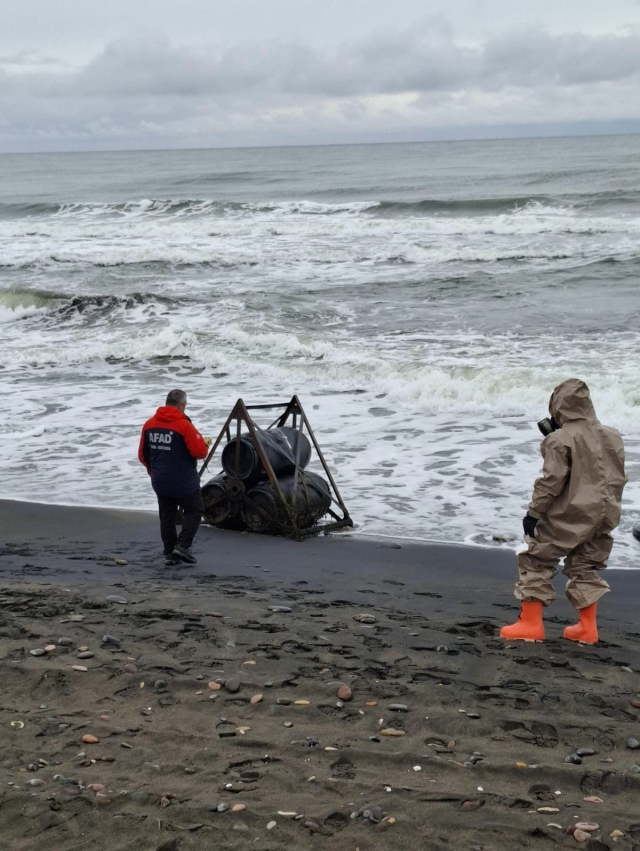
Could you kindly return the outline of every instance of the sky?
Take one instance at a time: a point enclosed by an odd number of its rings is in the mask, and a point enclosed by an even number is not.
[[[373,0],[132,0],[2,0],[0,7],[0,151],[70,151],[431,140],[627,132],[640,132],[640,0]]]

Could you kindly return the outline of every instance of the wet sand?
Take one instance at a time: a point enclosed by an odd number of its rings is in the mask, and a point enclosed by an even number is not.
[[[156,515],[0,502],[0,834],[3,848],[126,851],[247,848],[406,849],[631,848],[640,844],[640,751],[628,748],[628,739],[640,739],[640,635],[638,624],[640,573],[611,571],[612,594],[601,603],[601,645],[581,648],[559,638],[574,614],[562,594],[546,618],[548,640],[544,645],[506,644],[496,636],[500,625],[515,617],[513,553],[336,536],[303,543],[203,529],[196,540],[197,567],[166,568],[161,559]],[[577,824],[598,825],[582,843],[563,831]],[[575,765],[564,761],[580,747],[596,751]],[[347,685],[352,698],[340,701],[337,691]]]

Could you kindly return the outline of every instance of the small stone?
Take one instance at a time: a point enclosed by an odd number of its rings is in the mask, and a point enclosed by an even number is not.
[[[209,682],[208,684],[208,688],[213,691],[218,691],[223,687],[219,684],[221,683],[213,682]]]
[[[50,653],[55,651],[56,649],[56,645],[54,644],[49,644],[44,647],[46,653]]]
[[[353,616],[353,620],[359,623],[366,624],[373,624],[377,622],[376,617],[371,614],[365,614],[360,614]]]
[[[39,778],[35,778],[27,781],[26,780],[26,785],[28,785],[32,787],[40,787],[45,785],[45,781]]]
[[[605,803],[603,799],[597,796],[588,796],[584,798],[583,797],[583,801],[589,803],[600,804]]]
[[[255,666],[256,664],[256,662],[252,660],[246,660],[248,661],[244,661],[242,664],[246,666]]]
[[[89,647],[87,646],[80,646],[77,648],[78,652],[84,652],[89,650]]]
[[[79,623],[85,620],[83,615],[76,614],[73,614],[68,616],[68,621],[75,623]]]
[[[90,651],[84,651],[77,654],[77,658],[82,659],[90,659],[94,657],[94,653]]]
[[[633,671],[631,667],[627,666],[621,666],[621,670],[628,673],[633,673]]]
[[[575,753],[580,757],[586,757],[595,755],[595,750],[591,748],[579,748]]]
[[[313,832],[319,831],[320,829],[319,825],[315,822],[311,820],[308,820],[303,823],[304,827]]]
[[[278,613],[291,613],[292,611],[293,610],[289,607],[285,606],[270,606],[269,609],[271,612]]]
[[[284,723],[284,727],[287,728],[291,728],[294,726],[292,722],[288,721]]]
[[[225,812],[229,809],[229,805],[225,803],[220,803],[217,807],[217,812],[221,813]]]
[[[105,786],[101,784],[91,784],[86,787],[87,789],[96,793],[99,792],[105,791]]]
[[[353,695],[351,688],[346,685],[342,685],[339,689],[337,694],[339,699],[342,701],[349,701],[352,699]]]
[[[294,701],[294,706],[306,706],[310,705],[310,701],[302,699]]]
[[[228,692],[233,693],[237,693],[240,688],[240,682],[237,678],[232,678],[225,681],[225,688]]]
[[[527,767],[527,763],[519,761],[515,763],[516,767],[521,768],[521,769]]]
[[[106,634],[102,638],[102,643],[109,645],[115,645],[119,646],[122,642],[119,638]]]
[[[154,682],[154,689],[157,690],[163,690],[167,688],[167,683],[163,679],[159,679]]]
[[[625,836],[625,834],[621,831],[617,829],[614,829],[610,834],[610,838],[621,838]]]
[[[539,813],[546,814],[554,814],[559,812],[561,811],[557,808],[553,807],[541,807],[537,809],[538,814]]]
[[[88,668],[84,666],[78,665],[75,665],[71,666],[72,670],[79,672],[87,672]]]
[[[640,742],[635,738],[630,738],[627,742],[627,748],[635,750],[640,748]]]
[[[232,813],[237,813],[242,812],[246,810],[246,805],[240,803],[235,805],[231,808]]]
[[[419,765],[414,765],[413,768],[414,772],[420,772],[422,769],[423,768]]]
[[[576,754],[578,753],[572,753],[566,757],[565,762],[570,764],[581,765],[582,761],[581,757]]]
[[[289,818],[294,818],[298,815],[296,811],[278,811],[278,815],[282,817]]]
[[[481,716],[479,714],[475,713],[467,713],[467,717],[471,719],[480,719]]]
[[[391,711],[404,712],[408,712],[408,706],[404,704],[398,703],[394,703],[389,705],[389,710]]]
[[[461,806],[463,810],[471,811],[479,809],[483,804],[482,800],[475,799],[471,799],[463,802]]]
[[[386,728],[380,731],[380,736],[393,737],[400,737],[405,735],[405,731],[399,730],[392,728]]]
[[[269,682],[265,682],[264,685],[265,688],[272,688],[274,687],[274,683],[270,681]]]
[[[99,739],[95,736],[90,734],[87,734],[82,737],[81,741],[86,744],[95,744],[99,743]]]
[[[236,728],[236,732],[237,732],[242,735],[246,734],[246,733],[251,731],[251,727],[247,726],[240,726]]]
[[[584,831],[579,829],[575,829],[573,833],[573,838],[578,842],[585,842],[592,838],[590,834]]]
[[[374,707],[378,705],[377,701],[369,701],[365,703],[365,706],[370,707]]]
[[[633,773],[640,773],[640,765],[635,764],[631,766],[629,770]]]
[[[133,745],[130,744],[125,742],[121,742],[121,747],[125,748],[126,749],[133,749]]]
[[[579,822],[575,824],[576,830],[582,830],[586,832],[594,832],[599,829],[599,825],[594,823],[587,823]]]
[[[256,694],[251,697],[250,702],[252,704],[257,704],[263,701],[263,694]]]
[[[107,602],[110,602],[120,604],[127,604],[127,600],[124,598],[120,596],[116,595],[111,595],[107,596]]]
[[[70,646],[74,644],[73,640],[69,638],[65,637],[62,637],[58,639],[57,644],[60,646]]]
[[[32,650],[31,649],[30,653],[32,656],[37,657],[44,656],[46,653],[45,649],[41,648],[37,648]]]
[[[635,700],[635,699],[630,701],[630,704],[633,708],[640,709],[640,700]]]
[[[124,665],[123,671],[126,673],[133,674],[137,673],[138,670],[136,665],[132,663],[128,663]]]
[[[114,558],[115,563],[120,566],[124,566],[128,564],[128,561],[121,558]]]
[[[277,698],[276,703],[279,705],[285,706],[289,706],[292,704],[292,700],[288,698]]]
[[[194,832],[200,829],[204,826],[202,823],[195,823],[188,826],[188,830],[191,832]]]
[[[270,821],[267,825],[267,830],[271,830],[276,827],[277,823],[276,821]]]

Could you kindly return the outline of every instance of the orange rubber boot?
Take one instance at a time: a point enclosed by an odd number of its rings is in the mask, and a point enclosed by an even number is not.
[[[542,641],[545,639],[545,631],[542,618],[543,610],[543,604],[540,602],[533,602],[523,601],[521,605],[521,612],[518,621],[514,624],[502,628],[500,632],[501,637],[509,640]]]
[[[579,610],[579,620],[578,624],[565,628],[564,635],[566,639],[586,644],[597,644],[599,639],[596,620],[597,602],[585,608]]]

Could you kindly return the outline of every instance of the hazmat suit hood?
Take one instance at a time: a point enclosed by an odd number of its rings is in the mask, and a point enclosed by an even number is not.
[[[562,383],[555,388],[550,399],[549,408],[551,415],[560,426],[572,420],[587,420],[592,421],[596,420],[595,410],[592,403],[588,386],[583,380],[573,378]]]

